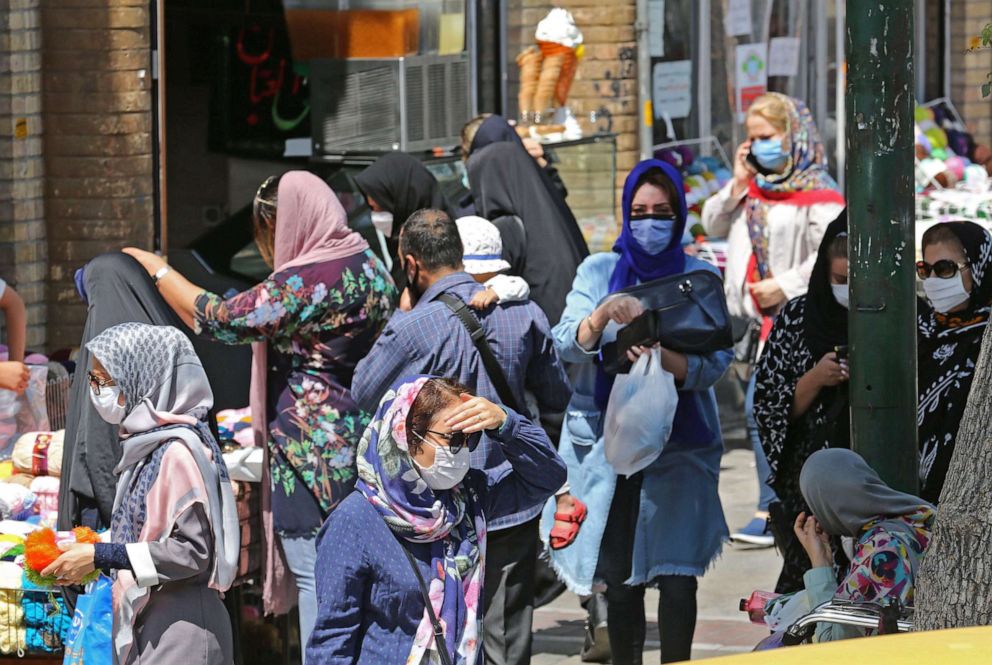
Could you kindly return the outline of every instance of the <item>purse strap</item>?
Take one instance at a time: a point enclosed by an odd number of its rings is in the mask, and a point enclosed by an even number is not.
[[[416,576],[429,618],[432,624],[436,647],[443,665],[452,665],[451,658],[447,651],[443,628],[434,610],[430,599],[428,587],[416,561],[409,549],[401,542],[400,545],[404,552]]]
[[[521,413],[517,400],[489,344],[484,331],[478,319],[461,299],[448,293],[443,293],[436,298],[444,303],[456,316],[468,331],[475,346],[480,355],[487,374],[503,404],[517,412]]]

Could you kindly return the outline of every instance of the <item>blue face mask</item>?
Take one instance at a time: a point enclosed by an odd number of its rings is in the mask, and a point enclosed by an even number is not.
[[[675,224],[675,216],[647,216],[630,220],[630,226],[633,237],[640,247],[646,252],[653,255],[660,253],[669,247],[672,241]]]
[[[772,171],[776,171],[780,168],[787,162],[789,155],[784,152],[781,139],[776,138],[774,139],[759,139],[752,141],[750,150],[756,161],[763,167]]]

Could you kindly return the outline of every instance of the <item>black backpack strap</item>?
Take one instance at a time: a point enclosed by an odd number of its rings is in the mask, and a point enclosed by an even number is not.
[[[444,630],[434,610],[430,599],[428,587],[416,561],[412,554],[401,541],[400,545],[404,552],[417,578],[420,589],[426,608],[429,617],[432,624],[435,640],[435,644],[441,659],[442,665],[452,665],[451,658],[447,651],[447,647],[444,634]]]
[[[443,293],[436,298],[445,304],[456,316],[462,323],[469,333],[472,340],[481,357],[485,369],[501,401],[516,412],[521,413],[518,403],[496,358],[488,342],[480,322],[464,302],[457,297],[449,293]]]

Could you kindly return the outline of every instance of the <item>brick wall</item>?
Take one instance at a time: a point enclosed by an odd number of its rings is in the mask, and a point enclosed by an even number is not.
[[[3,12],[0,16],[0,276],[16,288],[28,308],[28,348],[41,348],[45,341],[46,308],[45,303],[46,247],[44,215],[41,98],[41,42],[39,26],[39,0],[10,0],[3,3]]]
[[[44,82],[45,157],[48,234],[50,311],[59,313],[49,317],[48,346],[53,349],[78,344],[86,311],[75,292],[72,273],[94,255],[130,244],[150,248],[153,238],[153,183],[149,0],[44,0],[42,14]]]
[[[982,27],[992,19],[992,7],[987,0],[952,0],[951,5],[951,38],[949,50],[951,61],[951,99],[973,133],[977,142],[992,146],[992,98],[982,98],[980,87],[992,69],[992,50],[965,53],[969,37],[978,34]]]
[[[569,97],[569,106],[588,133],[593,127],[589,113],[596,113],[596,124],[618,134],[615,186],[617,206],[625,176],[639,159],[637,130],[638,126],[638,106],[635,22],[635,0],[554,0],[510,0],[507,12],[508,50],[511,63],[521,48],[534,43],[534,31],[538,23],[552,7],[559,6],[569,10],[583,33],[585,48]],[[516,96],[518,89],[518,72],[515,65],[508,67],[510,108],[516,111]],[[596,162],[589,171],[593,177],[608,169],[608,164]],[[570,198],[570,205],[582,204]]]

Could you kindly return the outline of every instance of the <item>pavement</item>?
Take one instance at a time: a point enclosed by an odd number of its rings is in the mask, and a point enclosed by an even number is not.
[[[698,602],[698,618],[693,647],[693,659],[711,658],[750,651],[757,642],[767,635],[766,630],[749,622],[746,615],[738,610],[740,598],[747,598],[754,589],[773,590],[782,562],[774,548],[756,549],[727,543],[721,556],[699,583]],[[579,654],[583,644],[585,615],[575,594],[565,593],[551,604],[535,611],[532,665],[580,665]],[[757,499],[757,486],[753,453],[748,448],[737,448],[726,452],[721,464],[720,493],[730,531],[744,525],[751,519]],[[658,663],[660,658],[657,625],[658,594],[650,589],[645,598],[648,630],[644,663]]]

